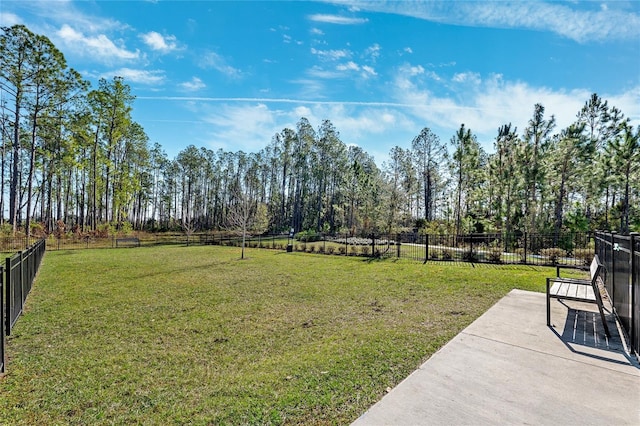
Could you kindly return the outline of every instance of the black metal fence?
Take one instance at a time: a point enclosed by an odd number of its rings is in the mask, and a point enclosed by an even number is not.
[[[5,372],[5,324],[4,317],[5,319],[4,306],[4,273],[3,268],[0,264],[0,374]]]
[[[2,324],[1,348],[2,362],[0,372],[5,372],[5,349],[4,345],[6,336],[10,335],[11,331],[17,320],[23,312],[24,304],[29,293],[46,249],[46,241],[41,239],[25,249],[6,258],[5,267],[0,267],[0,271],[2,278],[0,281],[3,285],[1,298]]]
[[[301,251],[331,254],[405,258],[423,262],[432,261],[442,261],[505,264],[551,265],[563,265],[577,267],[586,267],[591,261],[595,252],[593,242],[588,233],[577,233],[556,235],[538,234],[475,234],[463,235],[404,233],[392,235],[372,235],[366,238],[343,236],[328,237],[318,236],[310,240],[288,240],[294,251]],[[259,244],[265,244],[264,236]],[[249,242],[255,245],[255,238]]]
[[[290,239],[288,235],[271,235],[253,236],[246,239],[246,246],[251,247],[293,251],[352,256],[405,258],[423,262],[434,261],[539,265],[562,265],[578,267],[588,266],[595,252],[591,235],[586,233],[544,234],[509,234],[495,233],[462,235],[404,233],[391,235],[370,235],[366,237],[357,237],[346,235],[316,235]],[[221,245],[238,246],[242,244],[241,236],[203,233],[189,235],[183,234],[141,234],[137,237],[141,246],[168,245]],[[48,250],[64,250],[98,248],[117,248],[119,237],[98,238],[85,236],[77,238],[49,238],[47,245]]]
[[[615,311],[620,321],[621,325],[629,336],[631,347],[636,354],[640,354],[640,234],[620,235],[614,233],[596,232],[595,237],[596,252],[606,268],[605,286],[610,297]]]

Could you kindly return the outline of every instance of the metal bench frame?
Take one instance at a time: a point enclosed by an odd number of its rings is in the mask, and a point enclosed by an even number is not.
[[[610,333],[608,328],[604,311],[603,304],[598,281],[604,268],[597,255],[595,255],[590,267],[590,280],[582,279],[560,278],[559,267],[557,270],[557,277],[546,279],[547,319],[547,326],[551,327],[551,313],[550,304],[552,298],[560,300],[569,300],[597,304],[600,316],[606,335],[610,338]]]

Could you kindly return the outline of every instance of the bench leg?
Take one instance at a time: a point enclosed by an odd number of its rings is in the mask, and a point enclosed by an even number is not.
[[[597,304],[601,320],[607,337],[611,337],[611,335],[606,321],[606,317],[604,313],[602,300],[599,293],[596,296],[596,304]],[[596,287],[595,291],[600,291]]]
[[[547,279],[546,284],[546,314],[547,326],[551,327],[550,303],[550,286],[549,279]]]

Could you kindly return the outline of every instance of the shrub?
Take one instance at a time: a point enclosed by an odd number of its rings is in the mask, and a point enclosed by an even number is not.
[[[45,228],[43,224],[38,222],[32,222],[30,225],[31,234],[33,237],[40,238],[46,237]]]
[[[477,252],[474,250],[465,250],[463,253],[463,259],[464,261],[473,262],[477,262],[478,260]]]
[[[339,252],[341,255],[345,255],[346,253],[346,247],[344,246],[339,246],[338,248]]]
[[[578,260],[580,260],[583,265],[589,265],[593,258],[594,254],[594,249],[591,249],[586,248],[582,249],[575,249],[573,253],[574,257]]]
[[[487,246],[486,251],[487,255],[486,257],[490,262],[501,263],[502,259],[502,246],[499,240],[495,239]]]
[[[295,235],[295,239],[296,239],[302,242],[312,242],[319,241],[320,239],[320,235],[314,230],[305,230],[307,231],[302,231],[298,233]]]
[[[367,256],[370,254],[370,247],[368,246],[363,246],[362,245],[361,250],[362,255]]]
[[[333,254],[335,250],[335,247],[331,246],[330,246],[326,248],[326,253],[329,254]]]
[[[525,252],[526,251],[522,248],[517,248],[515,251],[518,255],[522,263],[526,263]]]
[[[552,263],[555,264],[558,262],[559,258],[566,256],[566,251],[560,248],[554,247],[554,248],[541,249],[541,255],[546,258]]]
[[[488,257],[489,261],[499,263],[501,262],[502,252],[501,248],[493,247],[488,250]]]
[[[323,246],[318,246],[317,249],[318,253],[323,254],[325,253],[325,247]]]
[[[439,256],[438,252],[434,250],[430,252],[430,258],[434,260],[436,260],[440,257]]]
[[[452,260],[453,256],[452,255],[452,251],[449,249],[442,249],[442,259],[445,260]]]
[[[11,236],[13,233],[13,229],[11,224],[7,223],[2,223],[4,224],[0,225],[0,234],[3,236]]]

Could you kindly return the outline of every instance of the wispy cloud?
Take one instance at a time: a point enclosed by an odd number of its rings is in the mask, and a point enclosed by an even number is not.
[[[350,60],[349,62],[337,65],[335,70],[342,71],[351,72],[355,72],[359,74],[362,78],[366,79],[373,76],[376,76],[377,74],[374,68],[366,65],[361,66],[356,63]]]
[[[338,50],[322,50],[311,48],[311,53],[323,59],[330,60],[337,60],[345,58],[351,57],[352,53],[348,50],[344,49]]]
[[[239,149],[254,152],[258,151],[265,146],[271,136],[281,129],[277,119],[278,111],[269,109],[266,105],[259,103],[255,105],[222,105],[206,115],[204,121],[215,126],[217,130],[211,133],[208,144],[213,148],[220,148],[234,151]]]
[[[19,16],[12,13],[0,11],[0,26],[5,26],[10,27],[14,25],[21,24],[22,20]]]
[[[178,49],[177,41],[175,36],[171,35],[166,36],[154,31],[139,35],[140,37],[146,45],[147,45],[152,49],[163,53],[167,53],[172,51]]]
[[[369,59],[373,62],[375,62],[380,56],[381,48],[379,44],[375,43],[367,48],[364,53],[365,57]]]
[[[357,25],[366,23],[369,19],[362,18],[358,18],[346,17],[337,15],[323,14],[313,14],[308,17],[311,21],[325,23],[343,25]]]
[[[104,34],[90,35],[86,35],[65,24],[56,33],[57,37],[62,41],[67,51],[71,51],[84,56],[91,55],[91,57],[105,63],[111,63],[115,60],[133,60],[139,58],[140,54],[138,50],[133,51],[127,50],[125,46],[118,46],[108,37]]]
[[[199,61],[199,67],[207,69],[214,69],[228,76],[228,77],[237,78],[241,77],[242,72],[238,69],[231,66],[227,62],[222,56],[217,53],[212,51],[204,52]]]
[[[110,72],[102,73],[101,77],[109,79],[114,76],[124,77],[125,82],[129,83],[129,82],[147,85],[156,85],[164,83],[165,79],[164,71],[158,70],[145,70],[126,68],[127,67]]]
[[[553,32],[561,36],[580,42],[611,40],[637,40],[640,36],[640,14],[635,10],[630,11],[619,8],[602,7],[594,10],[585,8],[582,3],[533,1],[441,1],[419,0],[410,2],[392,1],[328,0],[332,3],[356,6],[363,10],[404,15],[426,20],[457,25],[503,28],[514,28]]]
[[[452,130],[464,123],[479,135],[480,140],[492,142],[499,126],[511,121],[522,132],[532,115],[535,103],[540,103],[545,106],[547,116],[556,115],[558,130],[568,126],[575,121],[576,115],[592,92],[588,88],[558,89],[536,86],[520,81],[508,81],[498,74],[492,74],[483,77],[479,74],[471,72],[454,74],[449,81],[440,82],[452,93],[440,96],[436,94],[435,87],[424,79],[428,74],[419,72],[420,68],[409,65],[398,68],[393,84],[397,102],[407,108],[409,114],[429,125]],[[640,123],[640,85],[621,94],[601,95],[619,108],[635,123]]]
[[[193,77],[190,81],[183,82],[179,84],[179,87],[183,90],[187,91],[192,92],[198,91],[203,89],[207,86],[206,85],[201,79],[197,77]]]

